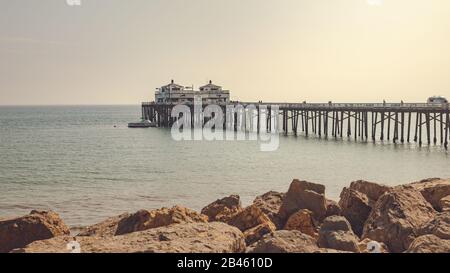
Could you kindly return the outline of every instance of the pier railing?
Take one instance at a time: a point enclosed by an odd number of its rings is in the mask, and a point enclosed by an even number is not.
[[[431,111],[449,110],[449,103],[290,103],[268,102],[256,102],[232,101],[228,103],[220,103],[217,105],[256,105],[265,106],[278,105],[282,109],[316,109],[331,110],[335,109],[344,110],[350,109],[369,110],[407,110],[416,111],[420,110]],[[144,102],[142,106],[157,105],[178,105],[175,103],[166,103]],[[185,105],[193,105],[193,102],[186,102]]]

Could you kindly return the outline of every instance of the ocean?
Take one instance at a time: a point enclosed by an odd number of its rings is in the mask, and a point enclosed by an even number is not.
[[[301,136],[280,136],[279,149],[273,152],[261,152],[259,143],[254,141],[176,141],[172,139],[170,130],[161,128],[129,129],[126,123],[138,120],[141,114],[140,105],[128,106],[6,106],[0,107],[0,218],[27,214],[34,209],[51,209],[59,213],[69,226],[81,226],[96,223],[108,217],[141,209],[151,209],[178,204],[198,210],[219,198],[232,194],[239,194],[244,205],[250,204],[256,196],[271,190],[286,191],[293,178],[324,184],[328,198],[338,200],[342,188],[349,185],[351,181],[362,179],[392,185],[396,185],[433,177],[450,178],[450,154],[439,145],[419,147],[415,144],[403,144],[362,142],[351,139],[323,139]]]

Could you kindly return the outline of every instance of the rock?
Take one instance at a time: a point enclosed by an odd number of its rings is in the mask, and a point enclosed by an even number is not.
[[[318,244],[321,248],[328,248],[345,251],[355,252],[359,252],[358,243],[359,241],[357,237],[353,232],[350,224],[344,217],[340,216],[332,216],[326,218],[323,223],[319,231],[319,235]]]
[[[338,231],[331,231],[333,232],[323,233],[327,235],[320,235],[319,231],[319,243],[320,247],[328,248],[345,251],[354,252],[359,253],[358,242],[358,238],[353,234],[348,232]]]
[[[282,226],[278,217],[278,213],[285,195],[286,194],[282,193],[272,191],[257,197],[254,201],[253,204],[266,214],[277,227],[277,228],[281,228]]]
[[[425,235],[417,238],[412,242],[409,248],[406,252],[409,253],[450,253],[450,240],[445,240],[438,237],[434,235]]]
[[[70,234],[70,230],[64,223],[57,213],[50,211],[36,211],[32,210],[30,214],[22,217],[0,221],[0,253],[8,252],[16,248],[23,247],[32,242]]]
[[[210,204],[201,210],[201,213],[207,216],[210,222],[214,221],[227,222],[231,218],[242,210],[240,198],[238,195],[231,195],[231,196],[220,199]]]
[[[392,189],[391,187],[377,183],[360,180],[352,182],[349,188],[356,191],[366,195],[370,202],[371,202],[375,203],[383,194]]]
[[[118,223],[122,220],[131,216],[129,213],[124,213],[124,214],[106,219],[106,220],[97,224],[83,228],[81,232],[76,235],[78,236],[113,236],[115,235],[117,231]]]
[[[198,213],[192,210],[180,206],[176,206],[171,209],[166,208],[162,208],[157,210],[142,210],[120,220],[117,226],[117,229],[115,235],[121,235],[133,232],[139,231],[166,226],[174,224],[189,223],[204,223],[208,221],[207,216]]]
[[[318,252],[319,249],[314,238],[299,231],[294,230],[292,231],[280,230],[266,235],[260,240],[248,248],[246,252],[253,253],[311,253]]]
[[[304,209],[303,209],[291,215],[288,220],[284,227],[284,230],[297,230],[312,237],[317,238],[318,236],[316,227],[313,221],[312,214],[312,212],[308,210]]]
[[[236,227],[243,232],[246,237],[246,242],[250,244],[251,243],[261,238],[265,234],[276,230],[276,226],[272,223],[268,216],[263,213],[257,206],[251,205],[236,215],[228,221],[228,224]]]
[[[324,219],[327,211],[326,200],[324,195],[325,189],[324,185],[316,184],[304,181],[294,180],[291,184],[289,189],[283,201],[278,214],[281,222],[285,223],[291,215],[301,209],[306,209],[310,210],[313,214],[314,218],[320,222]]]
[[[423,235],[432,234],[442,239],[450,240],[450,212],[448,211],[441,213],[437,214],[435,218],[430,222],[426,223],[419,231],[419,235]]]
[[[341,192],[339,204],[342,210],[342,214],[350,223],[354,231],[358,236],[362,236],[364,224],[368,217],[372,209],[369,199],[366,195],[355,190],[347,188],[344,188],[342,192]]]
[[[447,196],[443,198],[439,201],[439,208],[443,211],[450,211],[450,195]]]
[[[236,227],[242,231],[244,231],[257,226],[261,224],[267,223],[271,223],[271,222],[267,215],[264,214],[259,208],[254,205],[251,205],[233,217],[228,223],[228,224]]]
[[[360,180],[351,183],[350,188],[344,188],[340,196],[339,206],[341,207],[342,215],[347,218],[351,225],[353,230],[358,236],[362,236],[364,224],[377,200],[385,193],[392,189],[391,187],[371,182]]]
[[[450,195],[450,180],[446,180],[438,178],[432,178],[426,179],[421,181],[410,184],[411,186],[420,191],[425,199],[438,211],[442,211],[442,208],[440,204],[440,200],[445,197]]]
[[[325,217],[333,216],[335,215],[339,216],[343,213],[342,212],[340,205],[336,202],[335,201],[326,199],[326,213]]]
[[[387,247],[384,243],[377,242],[367,238],[358,243],[359,252],[362,253],[389,253],[389,251]]]
[[[243,232],[244,233],[245,241],[247,245],[250,245],[262,238],[264,235],[275,231],[275,226],[270,223],[264,223],[249,229]]]
[[[321,230],[330,231],[339,231],[337,230],[344,231],[353,232],[350,224],[347,219],[344,218],[346,217],[338,216],[330,216],[332,217],[327,217],[322,224],[320,228]]]
[[[118,236],[104,237],[93,236],[89,237],[78,237],[77,240],[80,244],[82,253],[140,253],[144,252],[149,253],[240,253],[245,251],[245,244],[243,235],[241,231],[224,223],[215,222],[213,223],[195,223],[179,224],[136,232]],[[13,251],[20,253],[62,253],[67,252],[66,247],[67,243],[71,242],[72,238],[68,236],[64,236],[47,240],[35,242],[23,248]]]
[[[434,218],[435,212],[431,206],[424,198],[420,192],[409,186],[397,187],[381,196],[375,205],[365,224],[362,237],[385,243],[392,252],[404,252],[417,236],[420,227]]]

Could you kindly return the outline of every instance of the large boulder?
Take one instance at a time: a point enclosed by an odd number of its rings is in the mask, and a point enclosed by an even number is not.
[[[426,223],[419,231],[419,235],[423,235],[432,234],[442,239],[450,240],[450,211],[445,211],[447,212],[440,213],[431,221]]]
[[[322,185],[304,181],[300,181],[295,179],[291,184],[289,189],[283,201],[278,214],[280,219],[281,223],[285,223],[291,215],[301,209],[306,209],[310,210],[313,214],[314,218],[320,222],[325,218],[327,212],[327,208],[325,194],[325,186]]]
[[[318,244],[321,248],[328,248],[345,251],[355,252],[359,252],[358,244],[359,240],[357,236],[353,232],[350,224],[344,217],[340,216],[330,216],[325,219],[319,231],[319,235]]]
[[[450,240],[445,240],[438,237],[434,235],[425,235],[417,238],[412,242],[409,248],[406,252],[409,253],[450,253]]]
[[[241,231],[224,223],[216,222],[212,223],[194,223],[180,224],[146,230],[118,236],[104,237],[92,236],[78,237],[77,241],[80,245],[82,253],[186,253],[239,253],[245,251],[245,244],[243,235]],[[70,251],[66,249],[67,244],[73,240],[72,237],[66,236],[35,242],[21,249],[16,250],[13,252],[26,253],[62,253]]]
[[[295,213],[290,216],[283,229],[286,230],[297,230],[303,233],[313,237],[316,238],[318,237],[316,225],[315,226],[311,211],[304,209],[302,209]]]
[[[401,252],[405,251],[416,237],[419,231],[420,227],[434,218],[435,211],[431,206],[424,198],[420,192],[409,186],[401,186],[389,191],[379,198],[365,224],[362,237],[385,243],[392,252]]]
[[[240,198],[238,195],[230,195],[232,196],[225,197],[214,202],[205,207],[201,211],[201,213],[207,216],[210,222],[216,221],[225,222],[229,221],[233,216],[242,211],[242,208]]]
[[[266,214],[277,227],[277,228],[281,228],[282,227],[280,221],[278,217],[278,213],[282,203],[285,196],[285,193],[275,192],[276,191],[271,191],[269,192],[257,197],[256,198],[253,203],[253,204]]]
[[[280,230],[266,235],[260,240],[249,247],[248,246],[247,252],[252,253],[314,253],[319,251],[319,249],[314,238],[301,232],[296,230],[292,231]]]
[[[113,236],[116,234],[118,225],[120,221],[127,218],[127,219],[131,216],[129,213],[125,213],[120,215],[112,217],[109,218],[104,221],[101,222],[81,229],[81,231],[76,235],[79,236]]]
[[[341,214],[349,220],[353,230],[358,236],[362,236],[364,224],[377,200],[385,193],[393,188],[384,185],[366,181],[359,180],[351,183],[350,188],[344,188],[340,196],[339,205],[341,209]]]
[[[438,178],[432,178],[426,179],[421,181],[410,184],[411,186],[420,191],[425,199],[438,211],[442,211],[442,206],[441,208],[440,200],[445,197],[450,195],[450,179],[446,180]]]
[[[385,185],[372,182],[370,182],[362,180],[360,180],[352,182],[349,188],[351,189],[359,192],[366,195],[370,202],[376,202],[383,194],[392,189],[391,187]]]
[[[228,224],[236,227],[244,233],[246,240],[247,244],[250,244],[258,240],[267,233],[275,231],[276,227],[265,213],[255,205],[251,205],[236,215],[228,221]]]
[[[50,211],[32,211],[30,214],[22,217],[0,221],[0,253],[8,252],[14,249],[23,247],[32,242],[70,234],[70,230],[64,223],[57,213]]]
[[[350,223],[354,232],[359,236],[362,236],[364,224],[368,217],[372,209],[370,200],[366,195],[355,190],[348,188],[344,188],[342,192],[341,192],[339,204],[342,210],[342,214]]]
[[[170,209],[164,208],[153,210],[141,210],[131,215],[120,220],[118,223],[115,235],[121,235],[133,232],[139,231],[166,226],[174,224],[187,223],[204,223],[208,221],[207,216],[198,213],[192,210],[180,206],[176,206]]]

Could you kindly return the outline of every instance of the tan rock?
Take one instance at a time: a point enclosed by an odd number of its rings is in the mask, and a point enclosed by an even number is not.
[[[278,217],[278,213],[285,195],[285,193],[281,193],[273,191],[272,191],[259,196],[254,200],[253,204],[266,214],[277,227],[277,228],[281,228],[282,227],[280,221]]]
[[[356,191],[366,195],[369,200],[374,203],[380,198],[383,194],[392,189],[393,188],[382,184],[375,183],[362,180],[360,180],[352,182],[349,188]]]
[[[353,232],[350,224],[344,217],[340,216],[330,216],[325,219],[319,231],[318,245],[322,248],[327,248],[345,251],[355,252],[359,252],[358,243],[359,241],[357,236]]]
[[[417,238],[412,242],[409,248],[406,252],[409,253],[450,253],[450,240],[445,240],[438,237],[434,235],[425,235]]]
[[[410,184],[411,186],[420,191],[425,199],[438,211],[442,211],[442,206],[441,208],[440,200],[445,197],[450,195],[450,179],[431,178],[427,179],[421,181]]]
[[[284,199],[278,215],[282,223],[285,223],[291,215],[301,209],[306,209],[310,210],[313,214],[314,218],[319,221],[319,222],[323,220],[327,212],[326,199],[324,195],[325,187],[322,185],[304,181],[294,180],[291,184],[289,189]]]
[[[207,216],[198,213],[192,210],[180,206],[176,206],[170,209],[166,208],[162,208],[157,210],[142,210],[120,220],[117,226],[117,229],[115,235],[121,235],[133,232],[139,231],[166,226],[174,224],[187,223],[203,223],[207,222]]]
[[[246,236],[246,240],[249,244],[261,238],[265,234],[276,230],[276,226],[272,223],[268,216],[263,213],[259,208],[254,205],[251,205],[239,213],[234,216],[227,224],[237,227],[239,230],[243,231]]]
[[[250,245],[262,238],[264,235],[275,231],[275,226],[271,224],[273,223],[264,223],[249,229],[243,232],[245,239],[246,245]]]
[[[259,208],[254,205],[251,205],[246,208],[242,211],[233,217],[228,223],[229,224],[236,227],[242,231],[244,231],[257,226],[261,224],[267,223],[271,223],[271,222],[267,215],[264,214]]]
[[[209,221],[211,222],[213,221],[228,222],[233,216],[242,211],[242,208],[240,198],[238,195],[232,195],[227,197],[217,200],[207,206],[201,210],[201,213],[207,216]]]
[[[350,223],[354,232],[359,236],[362,236],[364,224],[368,217],[372,209],[369,199],[366,195],[355,190],[347,188],[344,188],[342,192],[341,192],[339,204],[342,210],[342,214]]]
[[[30,214],[22,217],[0,221],[0,253],[8,252],[16,248],[23,247],[32,242],[70,234],[70,230],[64,223],[57,213],[50,211],[32,211]]]
[[[377,200],[385,193],[392,189],[392,188],[381,184],[360,180],[351,183],[350,188],[344,188],[342,192],[341,192],[339,204],[341,208],[342,215],[347,218],[350,223],[355,234],[362,236],[364,224]]]
[[[308,210],[304,209],[303,209],[291,215],[288,220],[284,227],[284,230],[297,230],[314,238],[318,238],[317,229],[313,221],[312,214],[312,212]]]
[[[108,218],[106,220],[94,225],[83,228],[82,229],[77,235],[78,236],[113,236],[115,235],[117,231],[118,223],[122,220],[131,216],[129,213],[125,213],[118,216]]]
[[[450,195],[447,196],[443,198],[439,201],[439,208],[443,211],[450,211]]]
[[[250,253],[314,253],[319,251],[317,244],[315,239],[310,236],[303,233],[295,230],[291,231],[284,230],[280,230],[272,233],[267,234],[260,240],[254,244],[247,248],[247,252]]]
[[[450,240],[450,211],[445,211],[445,212],[437,214],[435,218],[430,222],[426,223],[419,231],[419,235],[423,235],[432,234],[442,239]]]
[[[388,192],[379,198],[365,224],[363,234],[363,239],[368,238],[376,241],[385,243],[391,251],[396,253],[405,251],[416,237],[420,228],[426,223],[434,219],[435,211],[431,206],[424,198],[420,192],[409,186],[403,187],[398,187]]]
[[[78,237],[77,240],[80,245],[82,253],[186,253],[239,253],[245,251],[245,244],[244,237],[241,231],[224,223],[216,222],[212,223],[195,223],[179,224],[136,232],[118,236],[105,237],[93,236]],[[25,247],[13,252],[26,253],[64,253],[69,251],[66,248],[67,243],[71,242],[72,238],[68,236],[64,236],[47,240],[35,242]]]

